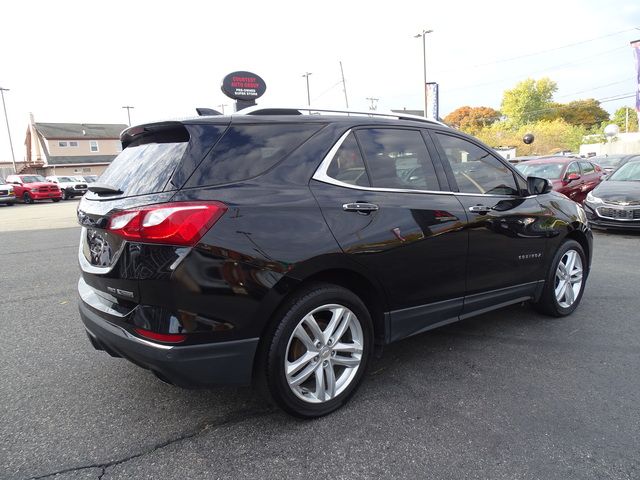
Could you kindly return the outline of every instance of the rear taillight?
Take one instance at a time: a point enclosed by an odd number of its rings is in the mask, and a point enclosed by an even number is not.
[[[166,343],[181,343],[186,340],[187,336],[183,334],[166,334],[158,333],[148,330],[140,328],[134,328],[135,332],[145,338],[156,341]]]
[[[165,204],[148,206],[119,212],[115,214],[110,218],[107,230],[116,235],[128,240],[143,242],[167,244],[183,246],[194,246],[224,213],[228,208],[220,202],[177,202]]]

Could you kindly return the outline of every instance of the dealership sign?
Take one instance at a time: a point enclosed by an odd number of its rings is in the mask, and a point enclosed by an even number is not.
[[[233,99],[243,101],[250,101],[255,100],[263,95],[266,90],[266,84],[261,77],[253,73],[245,71],[236,71],[224,77],[221,88],[224,94]]]

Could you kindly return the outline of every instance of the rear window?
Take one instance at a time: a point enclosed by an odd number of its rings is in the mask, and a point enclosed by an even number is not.
[[[196,170],[188,182],[188,187],[215,185],[235,182],[252,178],[265,172],[278,163],[324,126],[320,124],[263,124],[261,125],[238,125],[230,127],[212,151],[203,161]]]
[[[179,164],[187,148],[189,139],[188,134],[184,126],[161,132],[154,132],[140,137],[126,147],[112,162],[100,178],[100,182],[120,189],[126,196],[130,196],[161,192],[169,181],[175,169]]]

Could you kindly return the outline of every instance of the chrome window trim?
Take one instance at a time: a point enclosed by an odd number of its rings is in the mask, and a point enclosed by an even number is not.
[[[312,179],[325,183],[354,190],[374,192],[412,193],[464,196],[480,196],[492,198],[518,199],[527,198],[533,198],[537,195],[532,195],[525,197],[509,195],[505,195],[474,193],[468,193],[437,190],[438,191],[414,189],[405,189],[378,187],[367,187],[346,183],[333,178],[328,175],[327,171],[331,163],[337,152],[349,135],[354,131],[352,127],[343,134],[325,156],[313,175]]]

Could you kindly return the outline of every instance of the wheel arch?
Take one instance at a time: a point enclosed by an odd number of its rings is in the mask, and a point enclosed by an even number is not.
[[[577,241],[582,247],[586,257],[587,257],[587,269],[590,270],[590,267],[592,258],[591,243],[588,238],[586,234],[580,227],[575,227],[565,236],[565,240],[569,239]]]

